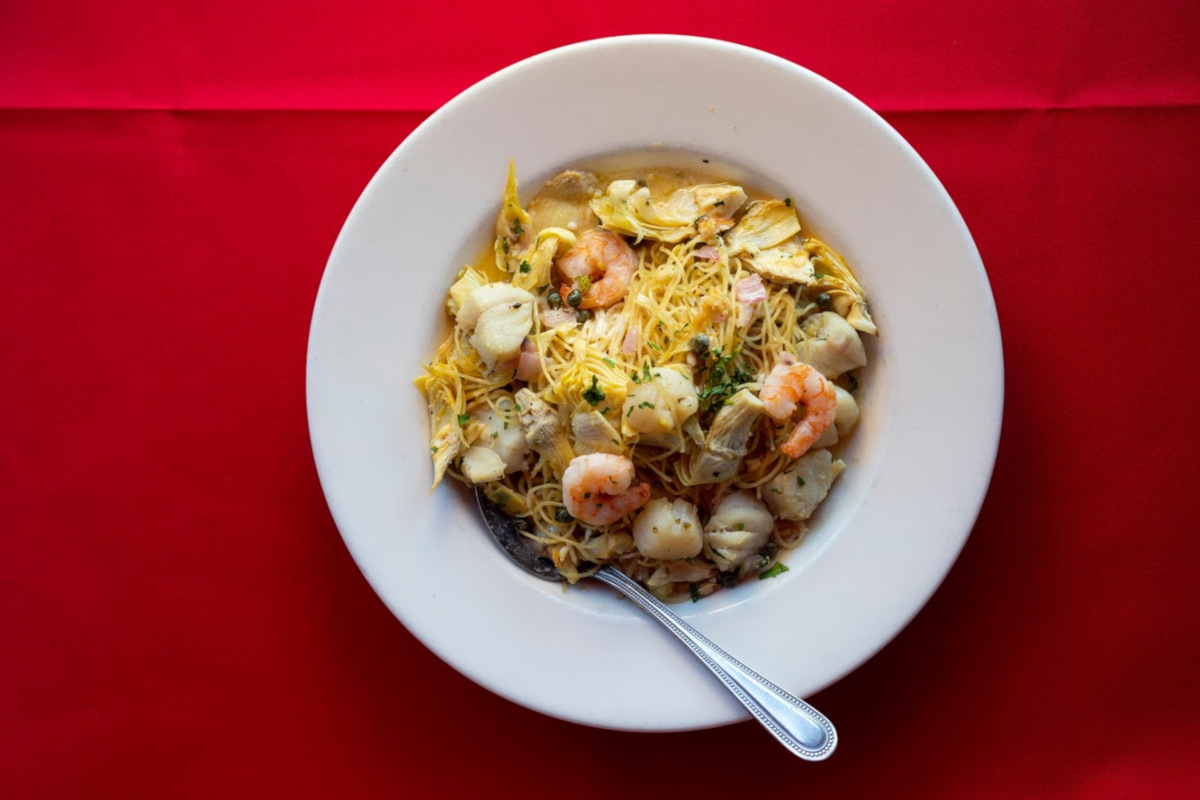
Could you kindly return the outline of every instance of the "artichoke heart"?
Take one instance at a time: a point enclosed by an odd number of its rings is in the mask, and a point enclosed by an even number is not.
[[[579,234],[597,226],[598,221],[589,206],[590,201],[600,193],[599,179],[593,173],[574,170],[567,170],[551,178],[529,203],[528,211],[534,231],[540,232],[548,228],[563,228]]]
[[[878,330],[871,317],[865,292],[848,267],[837,253],[822,243],[811,240],[806,243],[812,255],[815,274],[810,283],[815,289],[830,295],[833,310],[843,317],[855,330],[872,335],[878,335]]]
[[[755,254],[782,244],[796,236],[802,230],[794,207],[777,200],[751,202],[742,219],[728,233],[724,238],[730,253],[736,255],[743,253]]]
[[[591,207],[607,229],[635,237],[639,243],[644,237],[673,244],[697,236],[707,239],[733,226],[732,215],[745,204],[747,198],[741,187],[729,184],[704,184],[675,190],[666,199],[657,201],[651,197],[649,188],[632,180],[618,180],[610,184],[605,195],[591,203]]]
[[[721,482],[732,478],[740,467],[754,426],[765,408],[762,403],[749,389],[742,389],[733,395],[716,415],[703,448],[692,457],[680,470],[681,478],[685,485],[697,485]]]
[[[451,314],[457,317],[459,311],[472,291],[488,283],[488,278],[483,273],[468,265],[463,268],[450,288],[447,299],[447,308]]]
[[[572,417],[571,423],[575,441],[575,449],[580,455],[595,452],[621,454],[623,450],[619,433],[600,412],[594,410],[578,411]]]
[[[556,476],[560,477],[576,454],[555,411],[529,388],[522,388],[515,396],[520,415],[521,423],[529,446],[545,458]]]
[[[557,255],[575,244],[576,238],[572,232],[563,228],[550,227],[539,231],[533,240],[531,246],[514,257],[516,265],[511,282],[514,286],[533,292],[539,287],[544,287],[551,283],[551,267]]]
[[[774,282],[784,284],[808,284],[813,280],[814,270],[799,238],[800,226],[794,207],[781,201],[753,202],[741,220],[724,238],[731,255],[741,256],[751,270]]]

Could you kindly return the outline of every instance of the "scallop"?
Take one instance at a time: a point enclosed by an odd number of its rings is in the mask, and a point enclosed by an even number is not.
[[[802,329],[808,338],[801,348],[802,359],[831,380],[850,370],[865,366],[867,362],[864,346],[858,333],[844,318],[833,312],[821,312],[810,317],[803,323]]]
[[[653,559],[672,560],[694,557],[703,549],[703,532],[697,508],[692,504],[682,499],[657,498],[648,502],[640,512],[633,525],[634,544],[642,555]]]

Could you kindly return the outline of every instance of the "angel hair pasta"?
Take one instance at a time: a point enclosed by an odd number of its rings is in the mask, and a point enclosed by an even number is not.
[[[787,569],[778,559],[803,541],[808,521],[845,465],[830,449],[850,434],[860,414],[855,395],[867,356],[859,334],[876,334],[862,287],[839,255],[819,239],[804,235],[791,199],[749,198],[743,187],[676,170],[643,170],[604,176],[570,169],[554,177],[523,208],[511,165],[491,251],[476,264],[462,268],[449,290],[447,308],[454,326],[416,382],[428,399],[435,487],[445,475],[479,486],[510,515],[528,518],[537,545],[572,584],[604,564],[613,564],[664,600],[697,599],[751,577],[769,578]]]

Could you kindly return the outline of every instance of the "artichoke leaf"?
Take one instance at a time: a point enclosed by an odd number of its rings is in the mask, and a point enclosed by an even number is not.
[[[533,237],[532,224],[529,216],[520,204],[514,161],[510,160],[508,175],[501,210],[496,220],[494,250],[497,267],[506,272],[515,272],[519,267],[520,260],[518,254],[527,249]]]
[[[441,405],[437,410],[431,413],[431,426],[435,431],[432,437],[430,448],[434,472],[434,479],[430,493],[442,480],[447,469],[454,460],[464,449],[464,444],[459,432],[459,428],[448,407]],[[451,416],[450,420],[446,420],[447,416]]]

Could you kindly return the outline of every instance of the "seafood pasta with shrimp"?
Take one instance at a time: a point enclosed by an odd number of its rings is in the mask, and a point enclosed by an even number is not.
[[[568,169],[552,178],[523,207],[511,164],[492,248],[458,273],[445,301],[454,326],[416,382],[428,400],[435,488],[445,475],[478,486],[508,514],[527,520],[527,534],[571,584],[605,564],[613,564],[663,600],[697,599],[750,578],[769,578],[787,570],[780,557],[803,542],[810,520],[846,465],[835,453],[859,421],[856,393],[867,358],[861,334],[877,334],[863,289],[839,254],[803,230],[794,203],[687,170],[643,169],[603,174]]]

